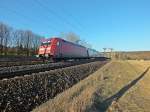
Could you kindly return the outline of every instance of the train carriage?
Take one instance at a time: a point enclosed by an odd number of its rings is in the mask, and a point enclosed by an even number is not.
[[[104,56],[101,54],[101,53],[93,49],[89,48],[86,50],[88,50],[88,54],[90,58],[95,58]]]

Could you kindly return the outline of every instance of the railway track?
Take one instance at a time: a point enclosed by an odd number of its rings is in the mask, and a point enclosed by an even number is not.
[[[0,79],[8,78],[12,78],[16,76],[30,75],[30,74],[34,73],[43,72],[56,69],[61,68],[63,68],[67,67],[81,64],[88,63],[96,61],[100,61],[100,59],[91,59],[89,60],[74,61],[68,62],[60,62],[54,63],[44,64],[28,65],[19,66],[5,67],[0,68]]]
[[[3,57],[5,56],[0,56],[0,68],[5,67],[17,66],[26,65],[41,64],[46,62],[42,62],[44,61],[35,57],[31,57],[21,56],[9,56]]]
[[[25,65],[29,65],[40,64],[47,63],[42,61],[44,60],[25,60],[23,61],[0,61],[0,68],[5,67],[18,66]]]
[[[27,61],[29,62],[25,61],[27,62],[0,62],[0,68],[7,67],[18,66],[27,65],[31,65],[40,64],[44,64],[44,62],[42,61],[29,61],[31,62]]]

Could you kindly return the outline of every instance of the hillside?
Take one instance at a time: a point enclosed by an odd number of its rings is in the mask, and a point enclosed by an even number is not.
[[[150,72],[148,67],[150,66],[150,62],[148,61],[113,61],[106,65],[105,66],[94,73],[71,88],[60,94],[53,99],[38,107],[33,111],[36,112],[92,112],[102,112],[106,111],[111,112],[120,112],[124,111],[129,112],[127,111],[134,112],[144,112],[142,111],[148,112],[150,109],[150,97],[149,99],[150,93],[150,82],[149,84],[150,76]]]

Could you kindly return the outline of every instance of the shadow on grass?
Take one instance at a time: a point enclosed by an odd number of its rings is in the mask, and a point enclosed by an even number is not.
[[[142,74],[130,83],[121,89],[115,94],[112,96],[108,98],[102,102],[98,103],[98,101],[95,106],[97,107],[95,108],[101,112],[105,112],[109,107],[112,103],[114,101],[118,101],[129,89],[137,83],[140,79],[144,77],[144,76],[148,71],[150,68],[149,66]]]

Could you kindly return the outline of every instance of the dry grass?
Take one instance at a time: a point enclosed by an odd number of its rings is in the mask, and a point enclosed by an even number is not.
[[[129,57],[127,58],[134,59],[139,59],[137,60],[144,59],[150,59],[150,51],[134,51],[132,52],[125,52],[125,54]]]
[[[150,64],[150,62],[148,61],[112,61],[94,73],[71,88],[60,94],[53,99],[38,107],[33,111],[36,112],[88,112],[101,112],[105,111],[112,112],[129,112],[127,111],[136,112],[142,112],[144,111],[149,112],[150,108],[150,82],[149,84],[150,76],[150,72],[147,73],[140,78],[140,80],[134,80],[138,77],[143,73]]]
[[[118,102],[124,111],[129,112],[127,111],[138,112],[150,112],[150,82],[149,84],[150,80],[150,71],[148,71],[145,75],[142,80],[138,80],[140,81],[122,97]],[[142,68],[150,66],[150,63],[148,62],[132,62],[132,64],[134,64],[139,65],[136,67],[140,69]]]

